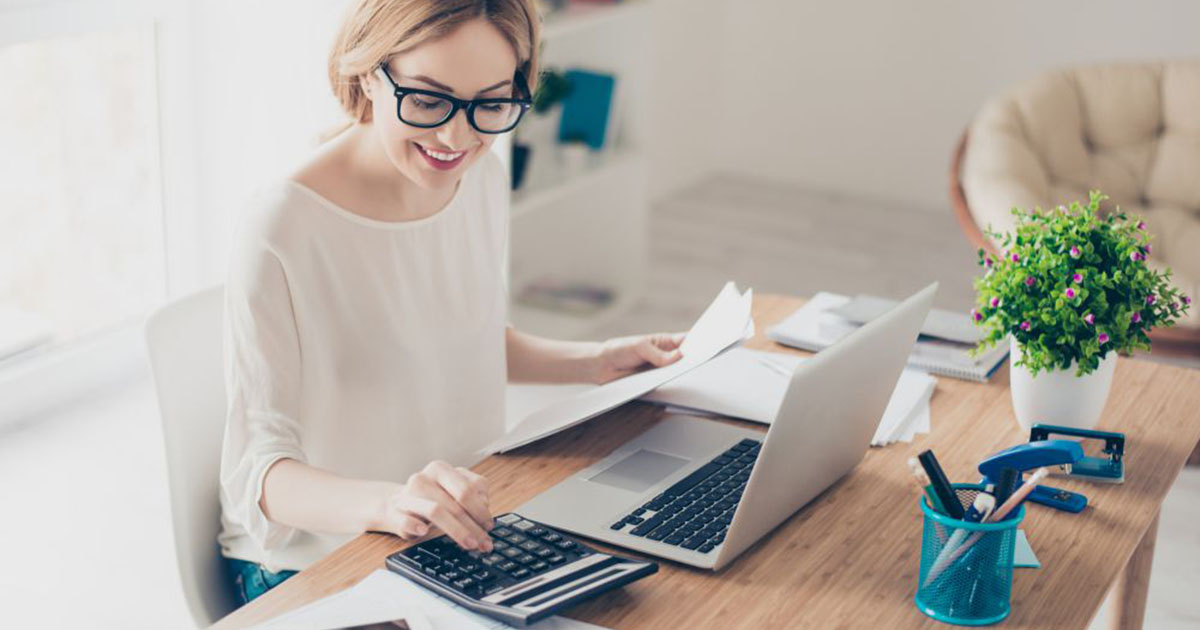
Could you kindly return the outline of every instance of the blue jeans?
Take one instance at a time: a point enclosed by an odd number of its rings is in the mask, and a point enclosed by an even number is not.
[[[294,575],[298,571],[286,570],[275,572],[268,571],[260,564],[232,558],[225,558],[227,570],[234,587],[235,595],[243,606]]]

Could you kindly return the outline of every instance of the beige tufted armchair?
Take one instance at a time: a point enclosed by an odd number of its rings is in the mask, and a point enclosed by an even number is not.
[[[1011,208],[1052,207],[1069,200],[1085,200],[1089,190],[1099,188],[1112,198],[1108,205],[1142,216],[1154,238],[1150,264],[1173,269],[1173,280],[1187,295],[1200,296],[1200,60],[1095,65],[1051,72],[1019,86],[984,105],[963,136],[951,166],[951,198],[962,227],[976,246],[994,250],[980,229],[989,225],[1001,232],[1013,228]],[[1152,336],[1155,349],[1200,356],[1200,308],[1193,307],[1188,319],[1175,328],[1156,331]]]

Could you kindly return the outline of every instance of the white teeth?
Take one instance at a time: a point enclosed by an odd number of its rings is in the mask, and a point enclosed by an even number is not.
[[[442,153],[434,151],[421,147],[422,150],[428,155],[440,161],[453,161],[465,153],[461,151],[456,153]]]

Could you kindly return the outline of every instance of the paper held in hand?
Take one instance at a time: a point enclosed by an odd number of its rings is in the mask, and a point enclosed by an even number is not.
[[[508,404],[508,433],[484,449],[486,453],[508,451],[538,440],[580,423],[638,397],[702,364],[726,349],[753,335],[753,321],[751,317],[752,289],[740,294],[734,284],[729,281],[688,332],[681,346],[682,359],[670,365],[641,372],[598,386],[581,385],[571,386],[522,386],[539,394],[519,397]]]

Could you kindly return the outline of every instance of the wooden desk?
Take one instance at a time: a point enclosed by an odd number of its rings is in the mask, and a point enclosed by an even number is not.
[[[911,443],[870,450],[858,467],[717,574],[660,561],[660,573],[572,609],[571,617],[619,629],[730,628],[946,628],[918,612],[912,601],[916,588],[921,531],[918,494],[904,461],[925,448],[933,448],[954,481],[975,481],[979,459],[1028,438],[1014,421],[1005,366],[985,385],[941,377],[932,401],[933,431]],[[1041,570],[1016,570],[1008,628],[1086,628],[1111,587],[1121,588],[1123,605],[1113,621],[1121,628],[1141,627],[1159,507],[1200,435],[1200,372],[1121,358],[1100,428],[1127,432],[1127,481],[1121,485],[1092,484],[1064,479],[1053,482],[1088,495],[1089,507],[1077,516],[1031,505],[1023,525],[1043,565]],[[496,510],[507,511],[602,457],[662,418],[661,408],[635,402],[511,454],[490,457],[474,469],[491,479]],[[348,587],[382,565],[385,556],[407,545],[393,536],[366,533],[217,624],[218,629],[248,626]],[[799,298],[757,296],[753,308],[758,333],[748,347],[786,351],[761,333],[803,303]]]

